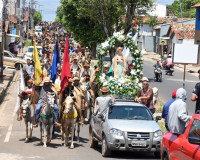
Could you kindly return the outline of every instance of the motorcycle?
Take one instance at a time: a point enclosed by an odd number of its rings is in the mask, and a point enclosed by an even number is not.
[[[167,67],[166,74],[167,76],[169,74],[171,77],[173,75],[174,69],[174,65],[169,65],[171,66]]]
[[[158,69],[155,69],[154,73],[155,71],[155,81],[160,82],[162,82],[162,72],[161,68],[156,68]],[[156,73],[157,75],[157,80],[156,77]]]

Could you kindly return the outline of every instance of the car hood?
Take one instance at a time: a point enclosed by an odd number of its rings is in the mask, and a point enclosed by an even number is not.
[[[111,119],[113,120],[108,119],[108,123],[110,127],[110,129],[113,128],[115,128],[125,132],[154,132],[158,130],[162,130],[161,129],[158,124],[154,120],[150,121],[144,120],[123,120]]]

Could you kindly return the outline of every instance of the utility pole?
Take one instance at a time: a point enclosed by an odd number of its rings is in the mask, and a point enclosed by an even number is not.
[[[5,43],[4,45],[6,36],[5,26],[5,22],[7,18],[7,11],[6,6],[7,0],[4,0],[3,2],[2,17],[2,37],[0,51],[0,80],[2,83],[3,79],[3,63],[4,49]]]
[[[184,28],[183,21],[182,6],[182,0],[180,0],[180,9],[182,21],[183,34],[183,40],[185,36]]]
[[[29,1],[28,10],[28,21],[27,34],[27,39],[28,41],[29,33],[29,26],[30,20],[29,22],[30,10],[30,3]]]

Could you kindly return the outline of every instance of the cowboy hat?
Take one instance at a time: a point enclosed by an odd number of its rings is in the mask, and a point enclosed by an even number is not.
[[[73,81],[79,81],[81,80],[77,77],[74,77]]]
[[[147,77],[143,77],[141,81],[144,82],[145,81],[149,82],[148,78]]]
[[[73,83],[73,79],[71,77],[68,82],[69,83]]]
[[[33,81],[34,80],[30,79],[26,82],[29,83],[33,83]]]
[[[90,67],[90,66],[87,62],[86,64],[85,62],[84,67]]]
[[[109,92],[108,88],[107,87],[103,87],[101,90],[101,92]]]
[[[51,77],[45,77],[43,82],[46,83],[46,82],[49,83],[47,82],[51,83],[52,82],[50,78]]]

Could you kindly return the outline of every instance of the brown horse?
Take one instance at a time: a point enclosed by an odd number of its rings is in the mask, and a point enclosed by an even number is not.
[[[76,108],[74,106],[74,101],[72,97],[68,96],[65,100],[63,104],[64,104],[64,109],[62,117],[62,127],[61,131],[62,137],[62,141],[64,141],[64,131],[65,133],[65,141],[64,146],[67,146],[68,145],[69,137],[70,132],[72,131],[71,136],[71,142],[70,149],[73,149],[74,147],[73,141],[74,139],[75,126],[77,121],[78,114]],[[79,132],[78,134],[78,140],[79,138]],[[80,131],[79,128],[78,131]]]

